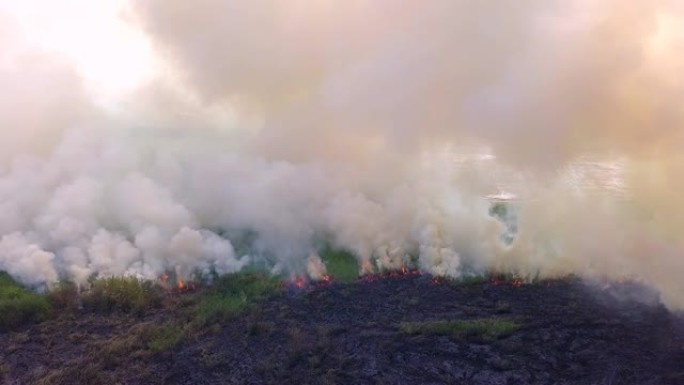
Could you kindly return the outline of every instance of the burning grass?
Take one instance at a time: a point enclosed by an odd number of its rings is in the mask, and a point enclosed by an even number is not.
[[[15,282],[6,272],[0,272],[0,330],[10,329],[28,322],[42,321],[48,317],[51,309],[48,300],[44,297],[36,294]]]
[[[520,324],[509,320],[493,318],[487,319],[465,320],[451,320],[420,322],[404,322],[399,325],[399,330],[407,334],[422,335],[442,335],[451,336],[457,338],[475,338],[487,341],[491,341],[509,336],[521,328]]]

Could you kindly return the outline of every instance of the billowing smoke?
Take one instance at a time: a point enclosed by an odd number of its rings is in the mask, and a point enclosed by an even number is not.
[[[679,148],[684,142],[684,8],[679,1],[556,0],[515,2],[425,1],[183,0],[136,0],[125,17],[149,37],[164,69],[110,109],[93,104],[75,72],[58,57],[5,53],[0,70],[0,135],[0,267],[27,283],[41,286],[63,278],[83,282],[93,275],[136,275],[153,278],[173,268],[183,276],[198,270],[235,271],[249,264],[264,264],[275,272],[319,274],[316,253],[322,242],[354,252],[361,270],[400,266],[414,256],[423,270],[451,276],[493,268],[529,277],[577,274],[582,276],[638,279],[659,289],[666,305],[684,308],[684,240],[684,210],[680,200],[684,168]],[[518,196],[501,220],[490,214],[492,201],[484,198],[501,188]]]

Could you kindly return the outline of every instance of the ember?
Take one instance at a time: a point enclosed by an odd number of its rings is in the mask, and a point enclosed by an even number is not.
[[[500,277],[494,276],[489,279],[490,284],[495,285],[493,286],[505,285],[509,284],[514,287],[519,288],[517,287],[521,287],[525,284],[524,283],[523,279],[519,278],[508,279],[504,277]]]
[[[289,282],[283,282],[283,286],[296,289],[305,289],[319,287],[325,287],[329,286],[333,284],[333,277],[328,274],[323,274],[318,280],[314,280],[307,278],[304,274],[300,274],[291,279]]]
[[[364,283],[374,283],[378,281],[379,280],[378,275],[374,274],[367,274],[360,277],[360,281]]]
[[[169,294],[175,294],[179,293],[192,292],[196,291],[199,287],[198,282],[187,282],[181,278],[176,278],[176,284],[174,285],[169,283],[172,279],[171,275],[165,272],[160,276],[159,281],[160,286]]]
[[[307,282],[306,281],[305,277],[302,275],[300,275],[295,279],[294,284],[297,288],[301,289],[305,287]]]

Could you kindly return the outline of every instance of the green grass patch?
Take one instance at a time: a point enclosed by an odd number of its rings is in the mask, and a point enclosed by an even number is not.
[[[489,210],[489,214],[494,217],[496,217],[502,219],[506,218],[509,212],[509,204],[504,202],[496,202],[494,203],[493,203]]]
[[[212,285],[212,293],[231,297],[236,296],[240,296],[244,297],[248,300],[258,299],[266,295],[270,295],[279,290],[281,283],[279,277],[269,276],[259,272],[255,273],[234,273],[225,275],[218,278]]]
[[[359,266],[356,258],[349,251],[338,249],[334,249],[327,247],[321,251],[320,256],[326,267],[327,274],[328,274],[332,277],[334,281],[341,282],[353,282],[357,280],[359,275]]]
[[[217,322],[222,322],[240,314],[254,306],[258,301],[278,292],[281,287],[280,280],[276,277],[270,277],[257,273],[235,273],[219,277],[215,282],[197,306],[195,317],[195,323],[201,326]]]
[[[27,289],[12,279],[10,275],[5,272],[0,272],[0,330],[5,330],[13,328],[28,322],[38,322],[46,319],[49,315],[51,308],[47,299]]]
[[[201,302],[199,306],[194,320],[201,326],[215,322],[219,322],[227,320],[243,312],[252,306],[245,297],[235,297],[213,294],[205,297]]]
[[[451,284],[456,285],[466,286],[483,284],[489,281],[489,277],[485,275],[464,275],[460,277],[453,279],[448,279],[447,282]]]
[[[90,289],[82,297],[83,305],[87,308],[102,312],[111,312],[115,311],[141,313],[146,310],[160,306],[162,299],[162,289],[158,286],[151,282],[132,277],[113,277],[94,280]]]
[[[448,321],[416,322],[404,322],[399,325],[399,330],[407,334],[422,335],[446,335],[458,338],[479,338],[485,340],[490,341],[509,336],[520,329],[521,325],[512,321],[493,318],[491,319],[462,320]]]

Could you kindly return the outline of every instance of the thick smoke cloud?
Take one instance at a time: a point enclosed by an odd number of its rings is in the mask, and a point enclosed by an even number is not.
[[[66,278],[85,283],[89,276],[130,274],[153,278],[170,269],[185,277],[195,270],[235,271],[249,263],[266,264],[275,272],[320,274],[316,252],[322,240],[355,253],[362,271],[400,266],[416,255],[424,271],[451,276],[492,268],[529,277],[575,274],[598,278],[634,278],[659,288],[666,305],[684,308],[684,244],[679,236],[684,228],[684,211],[679,200],[684,174],[681,156],[684,85],[684,8],[676,1],[526,1],[517,3],[449,1],[298,1],[138,0],[128,17],[150,36],[157,52],[172,70],[145,84],[114,113],[89,106],[76,74],[52,59],[42,65],[4,65],[0,76],[3,119],[0,188],[0,267],[33,286]],[[502,186],[516,194],[517,235],[510,245],[500,237],[510,229],[487,213],[492,203],[482,197]]]
[[[54,56],[42,54],[23,54],[11,59],[0,56],[0,114],[2,118],[2,139],[0,143],[0,170],[15,157],[26,153],[43,154],[50,151],[60,139],[62,131],[81,119],[93,113],[80,90],[81,85],[78,76],[68,64]]]
[[[257,109],[267,120],[261,145],[279,156],[320,158],[320,151],[310,150],[312,144],[377,150],[372,143],[409,150],[445,140],[460,141],[475,137],[495,147],[498,156],[528,167],[557,166],[585,151],[651,152],[672,145],[671,138],[680,136],[677,123],[682,121],[681,88],[677,69],[682,67],[681,5],[674,1],[631,2],[607,1],[529,1],[507,5],[493,2],[440,1],[420,2],[365,1],[308,3],[273,0],[249,2],[204,0],[190,4],[179,1],[138,1],[143,26],[157,41],[159,49],[179,65],[183,74],[198,93],[210,103],[225,100]]]
[[[194,3],[138,1],[141,24],[155,38],[160,51],[176,63],[187,82],[208,103],[230,102],[265,118],[262,130],[253,140],[254,151],[270,158],[317,162],[327,160],[366,165],[356,178],[378,180],[381,192],[405,179],[388,179],[385,174],[408,169],[417,154],[437,151],[444,142],[466,147],[482,144],[490,146],[511,174],[523,170],[526,176],[509,182],[523,199],[519,240],[508,250],[483,249],[479,238],[457,239],[467,225],[449,229],[451,223],[476,222],[474,213],[439,211],[437,216],[430,207],[418,207],[411,214],[427,223],[422,230],[405,231],[367,244],[378,245],[402,239],[414,239],[425,262],[433,250],[458,251],[477,243],[476,257],[501,267],[536,274],[556,274],[637,275],[671,293],[682,290],[677,277],[682,270],[682,244],[676,235],[684,225],[678,196],[681,189],[681,158],[684,85],[679,74],[684,68],[684,8],[675,1],[570,1],[530,1],[512,4],[454,1],[408,2],[378,1],[326,2],[255,1],[251,3],[207,0]],[[623,160],[629,172],[620,175],[630,187],[629,205],[614,197],[588,196],[552,176],[568,163],[585,156]],[[334,230],[341,240],[365,218],[377,218],[397,208],[357,203],[361,217]],[[459,186],[445,189],[454,203],[461,194],[475,195],[493,183],[480,176],[457,181]],[[430,185],[427,191],[411,191],[404,202],[438,194],[439,186]],[[367,234],[382,234],[383,228],[399,228],[404,221],[391,219]],[[436,175],[455,185],[453,176]],[[448,272],[459,271],[458,257],[455,262]],[[349,220],[344,214],[335,221]]]

